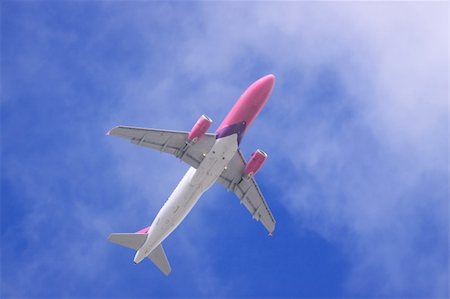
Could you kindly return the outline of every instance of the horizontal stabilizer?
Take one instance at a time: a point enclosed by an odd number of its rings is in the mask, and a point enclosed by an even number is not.
[[[146,240],[147,236],[147,234],[135,233],[113,233],[108,238],[111,242],[116,243],[125,247],[137,250],[141,247],[142,247]]]
[[[171,267],[169,263],[163,248],[161,244],[150,253],[148,257],[165,275],[169,275],[171,271]]]

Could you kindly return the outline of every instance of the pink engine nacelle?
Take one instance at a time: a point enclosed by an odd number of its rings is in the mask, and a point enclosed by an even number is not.
[[[199,141],[207,131],[212,123],[212,121],[208,116],[204,115],[202,115],[198,120],[190,132],[188,136],[189,143],[190,142],[195,143]]]
[[[245,178],[249,178],[255,175],[261,167],[263,163],[264,163],[268,156],[265,152],[259,149],[257,149],[251,156],[251,157],[249,161],[244,170],[244,176]]]

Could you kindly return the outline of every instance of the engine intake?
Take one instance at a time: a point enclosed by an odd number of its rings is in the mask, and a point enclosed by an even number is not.
[[[198,120],[190,132],[188,136],[188,141],[192,143],[196,143],[197,142],[202,138],[209,128],[212,123],[212,121],[208,116],[204,115],[202,115]]]
[[[251,157],[244,170],[244,177],[248,179],[255,175],[261,167],[263,163],[264,163],[268,156],[265,152],[259,149],[257,149],[251,156]]]

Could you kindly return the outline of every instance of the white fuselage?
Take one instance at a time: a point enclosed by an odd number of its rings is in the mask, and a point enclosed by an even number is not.
[[[214,145],[210,151],[205,157],[197,169],[190,167],[189,169],[159,212],[150,227],[147,233],[147,239],[143,246],[137,252],[133,262],[138,263],[144,259],[178,226],[191,210],[203,193],[211,187],[213,183],[217,180],[236,152],[238,148],[237,139],[237,135],[234,134],[223,138],[217,139]]]

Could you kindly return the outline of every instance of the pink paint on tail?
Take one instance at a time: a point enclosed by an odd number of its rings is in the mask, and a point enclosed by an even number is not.
[[[146,234],[148,231],[150,227],[149,225],[148,227],[146,227],[134,233],[139,234]]]

